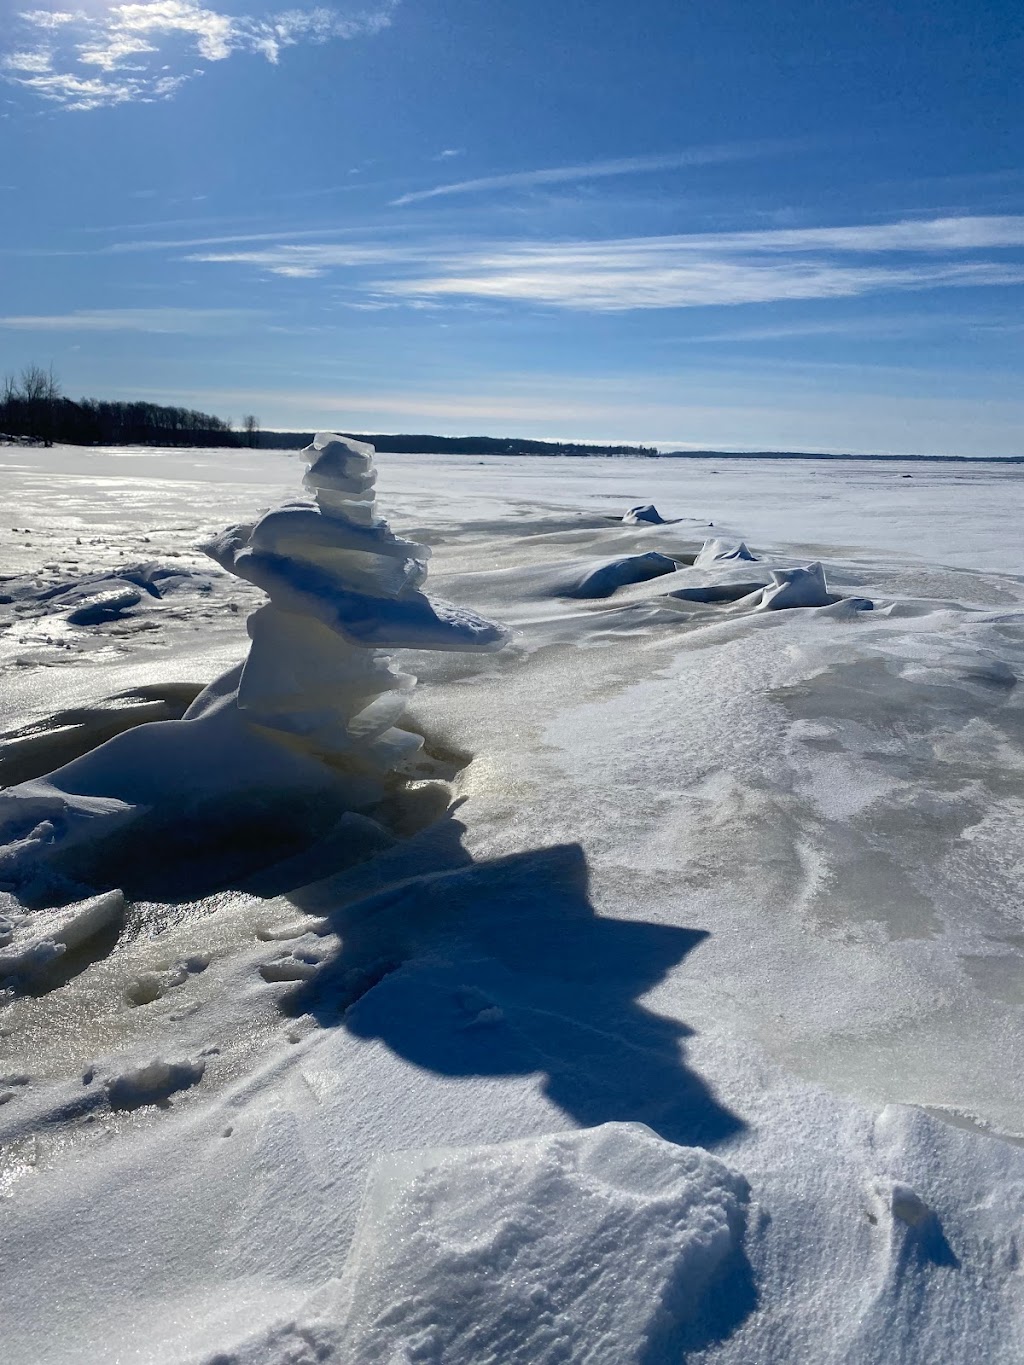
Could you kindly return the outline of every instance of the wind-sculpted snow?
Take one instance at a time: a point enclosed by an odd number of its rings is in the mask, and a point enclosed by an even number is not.
[[[488,652],[504,645],[508,632],[475,613],[428,597],[421,591],[429,550],[397,538],[375,511],[373,447],[320,433],[305,453],[310,465],[303,481],[316,501],[279,508],[254,523],[232,527],[203,546],[222,568],[260,587],[271,599],[249,619],[250,649],[248,659],[220,676],[194,700],[181,721],[159,722],[130,730],[56,771],[0,794],[0,876],[35,897],[64,899],[80,884],[95,884],[98,845],[109,867],[117,866],[113,843],[142,839],[148,857],[163,843],[170,858],[182,840],[215,858],[216,843],[236,841],[246,825],[273,848],[272,828],[280,816],[298,823],[311,802],[335,809],[369,810],[379,803],[424,742],[420,735],[397,727],[415,678],[392,669],[385,648]],[[122,599],[110,593],[89,599],[90,620],[112,613]],[[228,875],[241,869],[237,859],[221,869]]]
[[[772,583],[763,592],[757,608],[765,610],[780,610],[801,607],[820,607],[829,605],[837,599],[828,592],[823,566],[818,562],[805,567],[782,570],[772,570]]]

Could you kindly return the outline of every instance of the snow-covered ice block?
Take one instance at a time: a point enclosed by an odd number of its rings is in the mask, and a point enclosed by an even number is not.
[[[614,1365],[643,1360],[698,1310],[710,1281],[740,1240],[747,1197],[746,1181],[704,1150],[675,1146],[636,1123],[608,1123],[598,1127],[491,1146],[399,1155],[382,1161],[372,1179],[342,1285],[341,1322],[348,1365],[428,1359],[458,1365],[493,1361],[508,1365],[587,1360],[588,1365]]]
[[[636,505],[627,510],[622,519],[624,524],[664,524],[665,520],[653,504]]]
[[[694,561],[693,568],[708,568],[719,564],[743,561],[755,561],[757,557],[752,553],[743,541],[735,542],[717,538],[713,538],[705,541]]]
[[[804,567],[772,571],[772,583],[763,589],[758,609],[765,610],[826,606],[837,599],[828,592],[823,566],[819,561]]]
[[[642,554],[618,557],[601,563],[585,572],[576,583],[563,589],[564,596],[586,599],[596,599],[608,597],[617,589],[625,585],[642,582],[676,571],[679,566],[675,560],[658,552],[650,552]]]

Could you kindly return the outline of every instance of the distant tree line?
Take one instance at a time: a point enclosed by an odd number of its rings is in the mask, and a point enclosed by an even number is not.
[[[74,401],[64,396],[53,370],[30,364],[17,376],[6,376],[0,383],[0,435],[21,438],[50,445],[55,442],[86,445],[140,444],[163,446],[226,446],[257,445],[259,421],[251,414],[243,419],[243,433],[234,433],[231,422],[193,409],[145,402],[108,401],[86,398]]]
[[[185,446],[246,447],[269,449],[298,449],[311,443],[314,433],[263,431],[255,414],[242,416],[240,432],[233,429],[231,421],[192,409],[143,401],[129,402],[84,398],[74,401],[64,396],[54,371],[32,363],[17,375],[0,379],[0,442],[6,437],[44,444]],[[525,438],[474,436],[455,437],[424,434],[340,433],[371,444],[380,452],[419,454],[589,456],[613,455],[658,456],[656,447],[534,440]]]
[[[654,456],[658,454],[657,448],[635,445],[611,445],[478,436],[452,437],[420,434],[343,433],[339,434],[372,444],[377,451],[387,453],[447,453],[469,455],[543,455],[554,456],[633,455]],[[313,440],[313,433],[297,432],[259,431],[255,443],[264,448],[299,449]]]

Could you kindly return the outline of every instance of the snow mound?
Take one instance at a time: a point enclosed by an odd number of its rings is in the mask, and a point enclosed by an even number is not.
[[[321,432],[304,453],[311,463],[302,483],[315,494],[316,504],[292,504],[273,510],[252,525],[235,526],[203,548],[225,569],[265,590],[272,601],[251,616],[248,627],[252,645],[240,677],[219,680],[236,694],[238,711],[266,730],[279,733],[319,757],[354,758],[380,772],[420,747],[420,738],[394,728],[416,679],[393,671],[378,649],[404,647],[462,652],[499,649],[508,639],[506,630],[468,611],[427,597],[420,589],[426,577],[427,549],[395,537],[375,512],[373,447]],[[218,683],[186,712],[186,720],[202,714],[219,698]]]
[[[723,563],[743,561],[755,561],[757,557],[752,553],[743,541],[733,542],[722,539],[714,538],[705,541],[694,561],[694,568],[707,568]]]
[[[839,618],[852,618],[864,611],[872,610],[874,604],[869,599],[857,597],[845,598],[829,591],[822,564],[816,562],[804,567],[770,570],[771,582],[721,582],[677,589],[666,595],[677,601],[714,605],[725,605],[729,612],[742,614],[802,608],[820,608]]]
[[[747,1198],[746,1181],[703,1150],[670,1144],[639,1123],[608,1123],[595,1128],[491,1146],[402,1155],[382,1160],[371,1183],[343,1284],[345,1360],[351,1365],[419,1360],[471,1365],[490,1360],[507,1365],[544,1365],[585,1359],[591,1365],[615,1365],[639,1360],[695,1315],[710,1281],[740,1242]]]
[[[665,524],[665,520],[653,504],[646,504],[632,507],[624,514],[622,520],[624,524]]]
[[[576,583],[563,589],[563,596],[584,599],[598,599],[608,597],[620,587],[630,584],[644,582],[666,574],[675,572],[679,566],[675,560],[659,552],[650,552],[642,554],[618,557],[604,562],[586,571]]]

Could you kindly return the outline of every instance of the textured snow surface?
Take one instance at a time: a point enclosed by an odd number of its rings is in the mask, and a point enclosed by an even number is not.
[[[10,1365],[260,1365],[614,1360],[636,1365],[935,1365],[1024,1359],[1020,1230],[1024,1216],[1024,916],[1024,594],[1018,534],[1021,470],[869,464],[381,457],[377,487],[398,535],[387,551],[369,501],[364,451],[330,451],[313,490],[354,509],[345,544],[327,548],[320,503],[293,503],[261,521],[259,553],[368,569],[400,594],[415,545],[431,547],[431,591],[514,629],[500,653],[398,649],[379,704],[359,674],[331,672],[319,623],[276,638],[251,680],[260,705],[302,690],[297,651],[314,650],[325,697],[309,699],[317,725],[339,688],[370,736],[396,706],[423,745],[405,793],[375,817],[297,801],[245,805],[217,889],[197,891],[188,877],[210,852],[169,825],[123,866],[132,879],[102,901],[81,885],[62,907],[1,893],[0,951],[42,969],[6,971],[0,987],[0,1313]],[[0,531],[10,585],[0,640],[0,784],[29,783],[148,722],[173,723],[218,676],[197,711],[214,715],[236,687],[263,594],[197,556],[193,546],[294,496],[302,462],[272,452],[0,451],[11,526]],[[124,565],[179,569],[176,587],[135,604],[75,625],[51,586],[114,593]],[[194,758],[169,742],[157,761],[120,770],[132,801],[194,793]],[[27,810],[19,840],[52,841],[44,804]],[[622,509],[654,501],[664,521],[623,523]],[[231,746],[203,759],[230,787]],[[117,818],[114,792],[97,796],[96,817]],[[608,595],[573,596],[591,574]]]
[[[399,1160],[384,1164],[374,1175],[351,1257],[350,1311],[345,1338],[352,1362],[384,1361],[402,1353],[466,1363],[492,1358],[529,1365],[583,1357],[612,1365],[672,1332],[679,1319],[695,1315],[710,1278],[739,1241],[746,1184],[708,1153],[664,1142],[637,1125],[610,1125],[489,1148],[456,1150],[417,1162],[410,1173]]]

